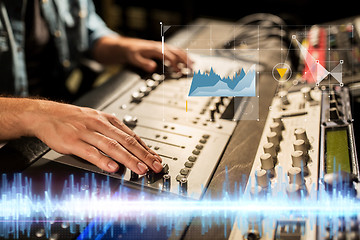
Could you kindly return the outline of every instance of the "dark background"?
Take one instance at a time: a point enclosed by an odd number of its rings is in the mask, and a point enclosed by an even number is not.
[[[161,21],[166,25],[183,25],[191,23],[195,19],[201,17],[212,18],[221,20],[236,21],[247,15],[255,13],[271,13],[279,16],[284,19],[288,25],[310,25],[332,21],[342,18],[351,17],[360,13],[359,8],[355,1],[345,0],[340,1],[310,0],[300,0],[296,1],[290,0],[240,0],[232,1],[228,0],[214,1],[197,0],[169,1],[160,0],[156,1],[142,0],[94,0],[98,12],[111,28],[125,35],[155,40],[160,40],[160,27],[159,22]]]

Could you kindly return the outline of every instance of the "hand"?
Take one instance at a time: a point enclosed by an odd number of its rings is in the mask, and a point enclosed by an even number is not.
[[[148,72],[154,72],[157,66],[156,63],[153,59],[163,60],[162,47],[161,42],[151,41],[139,39],[127,38],[121,38],[119,43],[123,46],[127,60],[131,64],[140,68]],[[186,66],[187,66],[192,64],[192,60],[188,59],[187,54],[183,51],[174,47],[164,44],[164,55],[165,61],[169,62],[171,67],[176,71],[180,70],[178,66],[180,62]]]
[[[122,122],[113,115],[101,112],[93,109],[77,107],[72,105],[58,103],[54,102],[36,100],[40,103],[40,107],[27,114],[28,135],[33,135],[37,137],[54,150],[63,154],[72,154],[82,158],[109,172],[116,172],[119,167],[117,162],[124,164],[126,167],[139,174],[145,174],[149,168],[156,172],[160,172],[162,168],[161,159],[155,152],[148,148],[144,142]]]
[[[107,64],[122,63],[126,62],[138,67],[148,72],[152,72],[156,70],[157,65],[153,59],[163,60],[162,47],[162,43],[160,42],[124,37],[103,37],[96,42],[93,53],[96,60],[102,63]],[[170,63],[170,66],[176,71],[180,70],[178,66],[181,63],[191,68],[193,62],[190,60],[185,52],[177,48],[164,44],[164,60]]]

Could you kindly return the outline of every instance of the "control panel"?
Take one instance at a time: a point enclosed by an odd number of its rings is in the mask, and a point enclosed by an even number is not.
[[[349,89],[345,87],[335,86],[329,88],[310,87],[305,85],[297,90],[290,92],[280,90],[274,98],[267,119],[247,185],[247,189],[253,197],[258,198],[286,197],[295,201],[303,199],[317,199],[321,193],[331,197],[333,191],[341,192],[345,195],[357,197],[358,193],[359,168],[356,153],[350,105]],[[326,220],[326,223],[317,223],[317,228],[311,226],[317,222],[316,218],[294,216],[290,219],[268,219],[264,216],[255,220],[249,219],[248,229],[239,229],[235,223],[230,239],[335,239],[349,239],[337,237],[353,234],[359,237],[358,231],[351,227],[347,227],[349,222],[357,226],[358,218],[357,215],[342,219],[334,218]],[[262,226],[270,221],[274,221],[272,231],[264,231]]]
[[[105,172],[90,163],[72,156],[65,156],[52,151],[46,154],[43,158],[63,163],[80,168],[103,174],[110,175],[115,178],[122,179],[135,187],[144,186],[148,189],[185,196],[195,199],[199,199],[204,191],[237,123],[232,117],[236,111],[234,106],[246,108],[243,104],[234,104],[233,97],[188,97],[192,76],[192,71],[182,66],[181,72],[174,72],[166,67],[164,72],[156,73],[142,78],[132,79],[131,86],[112,98],[99,108],[103,111],[115,115],[134,131],[149,147],[158,153],[163,160],[164,167],[162,173],[156,174],[150,170],[146,175],[140,176],[122,166],[119,171],[113,174]],[[231,73],[241,71],[232,65],[226,64],[228,60],[222,57],[218,57],[213,65],[217,72]],[[192,59],[195,60],[195,68],[205,72],[210,70],[198,66],[206,56],[192,55]]]

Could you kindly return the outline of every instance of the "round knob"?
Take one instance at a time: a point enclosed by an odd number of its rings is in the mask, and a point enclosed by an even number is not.
[[[311,88],[309,87],[304,87],[300,89],[302,90],[301,91],[303,95],[304,100],[307,101],[311,101],[313,100],[311,96]]]
[[[123,117],[123,121],[125,125],[130,126],[134,126],[136,125],[138,120],[137,117],[135,117],[130,115],[126,115]]]
[[[300,186],[302,186],[304,184],[304,180],[303,176],[301,172],[301,169],[297,167],[293,167],[288,170],[288,172],[289,180],[290,184],[296,184]]]
[[[146,86],[152,89],[155,89],[158,85],[159,83],[156,81],[149,79],[147,80],[146,81]]]
[[[288,92],[283,90],[284,91],[280,91],[279,90],[278,95],[281,100],[281,103],[284,105],[289,105],[290,103],[287,97]]]
[[[272,143],[267,143],[265,144],[264,144],[263,148],[265,153],[269,153],[273,159],[276,159],[277,158],[277,154],[275,145]]]
[[[299,140],[295,140],[293,143],[294,149],[296,151],[301,151],[305,153],[306,156],[307,153],[309,148],[305,141],[301,139],[297,139]]]
[[[261,168],[265,170],[270,170],[274,168],[274,161],[270,154],[268,153],[264,153],[266,154],[262,154],[260,157],[261,164]]]
[[[187,195],[188,184],[188,180],[185,178],[181,178],[179,182],[179,193],[182,195]]]
[[[303,152],[301,151],[295,151],[291,154],[293,165],[292,163],[293,167],[297,167],[301,169],[303,169],[306,165],[306,160]]]
[[[152,75],[152,79],[158,82],[162,82],[165,78],[164,75],[161,75],[157,73],[153,73]]]
[[[164,175],[163,176],[163,190],[168,191],[170,191],[171,185],[171,179],[170,175],[166,174]]]
[[[276,132],[279,138],[280,141],[282,138],[282,130],[281,125],[277,122],[273,122],[275,123],[270,124],[270,128],[271,132]]]
[[[276,151],[279,151],[280,147],[280,142],[278,134],[275,132],[271,132],[267,134],[267,139],[269,143],[273,143],[275,147]]]
[[[308,143],[308,139],[306,131],[304,128],[297,128],[294,132],[296,139],[297,140],[299,140],[300,139],[305,141],[305,143]]]
[[[143,86],[139,88],[139,92],[144,94],[145,96],[149,94],[150,93],[152,89],[151,88],[146,86]]]
[[[284,124],[282,118],[282,116],[280,115],[273,117],[273,122],[279,123],[281,127],[282,131],[283,130],[285,129]]]
[[[137,102],[141,101],[141,99],[145,96],[144,93],[141,93],[137,91],[133,92],[131,96],[132,96],[132,101]]]
[[[262,169],[258,170],[256,170],[255,175],[256,181],[258,186],[262,187],[263,188],[267,188],[269,184],[270,178],[266,170]]]

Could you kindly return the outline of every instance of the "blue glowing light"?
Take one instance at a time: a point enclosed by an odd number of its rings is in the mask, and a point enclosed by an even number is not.
[[[75,233],[77,225],[82,232],[91,220],[94,228],[89,234],[105,234],[103,229],[110,229],[115,222],[125,230],[129,221],[138,225],[143,229],[155,224],[158,229],[163,227],[180,232],[184,225],[178,224],[182,218],[185,222],[194,217],[200,217],[202,222],[202,231],[206,232],[212,225],[228,224],[229,218],[232,224],[236,221],[239,228],[248,230],[249,220],[255,216],[260,219],[269,219],[264,222],[264,233],[274,228],[273,223],[276,219],[293,218],[306,218],[313,221],[312,227],[321,224],[323,228],[328,223],[327,219],[341,218],[350,219],[357,215],[360,211],[360,205],[357,199],[348,194],[343,195],[343,191],[332,191],[330,195],[326,190],[319,189],[318,198],[303,198],[295,199],[287,197],[287,195],[268,192],[261,197],[251,194],[249,190],[243,191],[240,186],[232,195],[227,190],[229,186],[224,185],[224,190],[217,199],[211,199],[205,198],[200,201],[171,196],[166,194],[150,195],[146,193],[137,191],[120,184],[116,191],[112,191],[109,178],[100,182],[96,180],[94,174],[86,174],[76,183],[72,174],[64,181],[61,195],[53,192],[52,174],[45,174],[45,183],[43,192],[37,194],[33,193],[32,180],[19,174],[14,174],[12,183],[8,181],[6,175],[2,174],[0,209],[0,237],[10,237],[19,238],[20,234],[30,236],[32,224],[39,223],[43,225],[47,238],[51,233],[51,225],[55,222],[61,222],[69,226],[70,232]],[[172,231],[168,231],[169,236]]]

